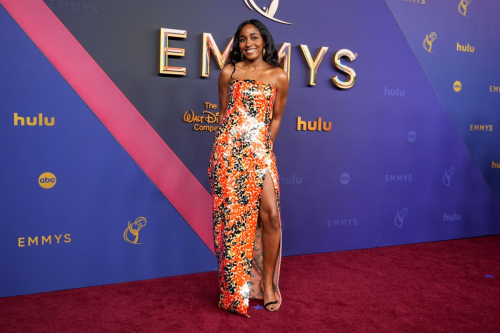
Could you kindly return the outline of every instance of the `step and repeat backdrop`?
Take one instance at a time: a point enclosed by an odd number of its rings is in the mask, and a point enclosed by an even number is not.
[[[218,113],[217,81],[238,24],[249,18],[259,19],[270,29],[290,80],[290,92],[276,147],[282,205],[283,255],[294,255],[358,249],[496,234],[500,233],[500,27],[500,3],[495,1],[453,0],[333,0],[308,1],[300,0],[133,1],[129,0],[0,0],[0,101],[1,115],[0,128],[2,227],[0,297],[216,270],[212,241],[211,201],[206,171]]]

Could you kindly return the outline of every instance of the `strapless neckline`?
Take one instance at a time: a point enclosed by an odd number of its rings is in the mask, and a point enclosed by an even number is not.
[[[266,82],[250,79],[235,79],[231,81],[229,81],[229,84],[231,84],[235,82],[242,81],[247,81],[269,86],[275,90],[277,90],[277,88],[271,84]]]

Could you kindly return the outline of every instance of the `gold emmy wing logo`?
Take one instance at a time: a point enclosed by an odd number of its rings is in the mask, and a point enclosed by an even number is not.
[[[435,32],[431,32],[428,36],[426,33],[426,36],[423,42],[423,48],[427,51],[431,53],[432,53],[432,43],[437,39],[437,35]]]
[[[147,221],[145,217],[138,217],[135,221],[134,223],[130,223],[130,221],[128,221],[128,226],[125,230],[123,234],[123,237],[126,242],[134,244],[141,244],[143,243],[138,243],[139,233],[141,229],[145,226]],[[129,237],[130,234],[135,237],[134,240],[130,240]]]
[[[468,6],[471,2],[471,0],[461,0],[458,6],[458,9],[459,13],[466,17],[466,11]]]
[[[262,9],[256,4],[254,0],[244,0],[245,4],[247,5],[250,10],[254,10],[254,9],[259,13],[269,19],[279,23],[291,25],[292,23],[287,22],[274,18],[275,13],[276,14],[279,4],[279,0],[272,0],[270,4],[266,9],[266,7],[262,7]]]
[[[462,88],[462,85],[460,81],[455,81],[453,85],[453,88],[455,92],[460,92]]]

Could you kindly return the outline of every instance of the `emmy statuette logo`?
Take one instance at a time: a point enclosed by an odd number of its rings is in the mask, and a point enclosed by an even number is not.
[[[461,14],[465,17],[467,17],[466,14],[467,8],[469,4],[470,6],[471,0],[461,0],[458,6],[458,10],[460,14]]]
[[[445,170],[445,172],[442,178],[442,183],[446,186],[450,187],[451,185],[451,178],[455,172],[455,168],[453,167],[452,167],[447,170]]]
[[[279,0],[271,0],[271,2],[268,7],[262,7],[262,9],[256,4],[254,0],[244,0],[245,3],[250,10],[254,10],[254,9],[259,13],[269,19],[279,23],[291,25],[292,23],[287,22],[277,19],[274,17],[278,9],[279,4]]]
[[[141,229],[145,226],[147,221],[145,217],[138,217],[135,221],[134,223],[130,223],[130,221],[128,221],[128,226],[125,230],[123,234],[123,237],[126,242],[134,244],[141,244],[143,243],[138,243],[139,233]],[[135,236],[133,240],[130,240],[129,235]]]
[[[402,208],[401,211],[398,211],[394,219],[394,225],[399,228],[402,228],[403,226],[403,222],[404,218],[408,215],[408,209],[406,208]]]
[[[426,36],[423,42],[423,48],[430,53],[434,53],[432,51],[432,43],[437,39],[437,35],[435,32],[431,32],[428,36],[426,33]]]

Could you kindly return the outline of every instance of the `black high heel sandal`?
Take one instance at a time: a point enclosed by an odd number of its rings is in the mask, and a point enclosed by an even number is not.
[[[269,302],[265,304],[264,303],[264,307],[267,311],[271,312],[275,312],[279,310],[279,308],[278,308],[274,310],[269,310],[267,307],[274,304],[278,304],[278,301],[272,301],[270,302]],[[259,284],[260,289],[263,295],[264,295],[264,292],[262,288],[262,278]]]

